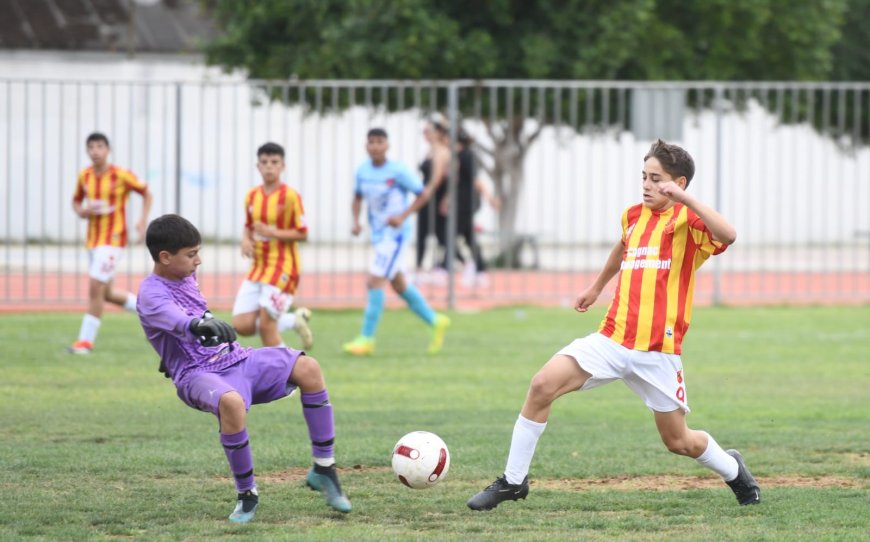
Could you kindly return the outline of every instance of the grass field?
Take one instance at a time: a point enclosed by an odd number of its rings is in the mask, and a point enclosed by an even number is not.
[[[262,502],[255,522],[240,527],[225,520],[236,497],[212,416],[189,409],[176,398],[174,387],[157,372],[158,361],[133,315],[113,313],[105,317],[95,353],[89,357],[70,356],[62,350],[76,337],[80,314],[1,315],[0,442],[1,540],[544,540],[867,540],[870,528],[870,307],[697,309],[684,349],[692,427],[710,431],[723,446],[740,448],[763,488],[763,504],[739,508],[731,491],[712,473],[664,450],[646,407],[620,383],[559,399],[537,449],[529,498],[482,514],[468,510],[464,502],[503,471],[510,435],[530,378],[558,347],[595,329],[603,309],[581,316],[567,309],[516,308],[455,315],[442,355],[425,356],[426,330],[406,311],[387,312],[381,324],[377,357],[361,360],[341,355],[340,343],[357,333],[360,312],[317,312],[313,321],[317,343],[312,352],[324,368],[336,414],[338,462],[354,509],[348,516],[332,512],[301,481],[310,462],[310,448],[297,397],[253,408],[248,422]],[[446,480],[432,489],[414,492],[393,479],[389,466],[391,447],[401,435],[416,428],[437,432],[449,445],[453,462]]]

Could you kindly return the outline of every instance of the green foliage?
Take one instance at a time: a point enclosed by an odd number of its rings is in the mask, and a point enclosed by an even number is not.
[[[811,0],[793,3],[776,0],[714,0],[696,3],[679,0],[535,0],[486,0],[471,2],[464,0],[209,0],[223,33],[207,48],[209,61],[229,68],[245,68],[253,79],[433,79],[494,78],[517,79],[728,80],[815,80],[828,78],[832,71],[832,48],[838,41],[844,13],[849,3],[866,10],[866,0]]]
[[[620,383],[557,400],[532,466],[532,490],[528,500],[504,505],[491,513],[470,513],[464,502],[502,471],[510,435],[531,376],[557,348],[595,328],[604,308],[582,316],[567,309],[518,308],[454,315],[443,353],[435,358],[426,355],[427,331],[409,311],[387,311],[381,324],[377,355],[365,360],[341,355],[340,344],[358,331],[360,311],[315,312],[316,356],[324,371],[337,416],[337,454],[343,483],[356,508],[348,516],[330,512],[316,494],[303,487],[302,476],[310,461],[310,448],[297,396],[253,408],[248,419],[262,505],[255,522],[241,527],[227,522],[235,494],[212,416],[187,408],[177,399],[173,386],[157,372],[157,360],[132,314],[106,313],[94,355],[77,358],[62,351],[78,330],[80,314],[0,315],[0,340],[4,348],[0,401],[0,484],[7,509],[0,517],[1,540],[459,540],[861,540],[868,531],[868,456],[866,395],[869,307],[697,308],[683,352],[692,409],[690,425],[710,431],[722,445],[740,447],[763,488],[764,502],[758,507],[738,508],[729,490],[693,461],[665,452],[647,408]],[[403,433],[426,428],[445,438],[453,460],[446,480],[431,490],[411,491],[399,484],[389,472],[389,450]],[[669,488],[615,487],[608,482],[652,479],[672,480]],[[683,489],[674,477],[694,477],[712,484],[699,489]]]
[[[870,19],[870,0],[848,0],[848,5],[842,30],[842,37],[833,48],[833,66],[832,75],[835,80],[842,81],[870,81],[870,27],[867,23]]]

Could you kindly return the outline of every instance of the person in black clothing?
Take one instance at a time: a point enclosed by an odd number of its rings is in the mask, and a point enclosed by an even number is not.
[[[471,254],[472,260],[466,263],[457,243],[455,258],[466,266],[463,275],[463,285],[469,287],[486,284],[486,264],[475,235],[474,216],[481,206],[481,196],[485,197],[496,210],[500,207],[500,201],[489,193],[481,179],[477,176],[478,168],[477,159],[472,148],[473,140],[469,134],[462,129],[457,138],[456,150],[457,156],[457,192],[456,196],[457,214],[456,236],[463,239]],[[449,208],[449,197],[446,196],[440,200],[439,212],[443,225],[439,235],[442,247],[446,246],[448,231],[447,219]],[[445,248],[441,266],[446,269],[447,252]]]
[[[434,233],[440,246],[444,245],[446,228],[446,217],[438,212],[439,203],[446,198],[448,170],[450,159],[450,151],[448,143],[448,130],[445,124],[438,120],[432,120],[427,123],[424,129],[424,136],[430,146],[425,159],[419,166],[423,179],[424,187],[431,183],[435,183],[434,198],[417,212],[416,266],[416,270],[418,277],[422,269],[428,236]]]

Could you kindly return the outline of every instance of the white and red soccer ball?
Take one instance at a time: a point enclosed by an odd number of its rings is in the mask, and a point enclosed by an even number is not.
[[[449,469],[450,463],[450,455],[447,447],[443,440],[433,433],[425,431],[414,431],[403,436],[394,446],[392,454],[392,469],[402,483],[407,486],[416,489],[424,489],[435,485],[445,477]]]

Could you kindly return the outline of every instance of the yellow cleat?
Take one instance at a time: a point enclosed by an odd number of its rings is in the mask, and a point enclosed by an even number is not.
[[[435,320],[432,327],[432,338],[428,350],[429,355],[439,353],[442,348],[446,331],[451,323],[450,319],[445,315],[441,314],[436,314]]]
[[[374,338],[364,336],[360,335],[350,342],[344,344],[343,347],[344,352],[357,356],[373,355],[375,347],[375,342]]]

